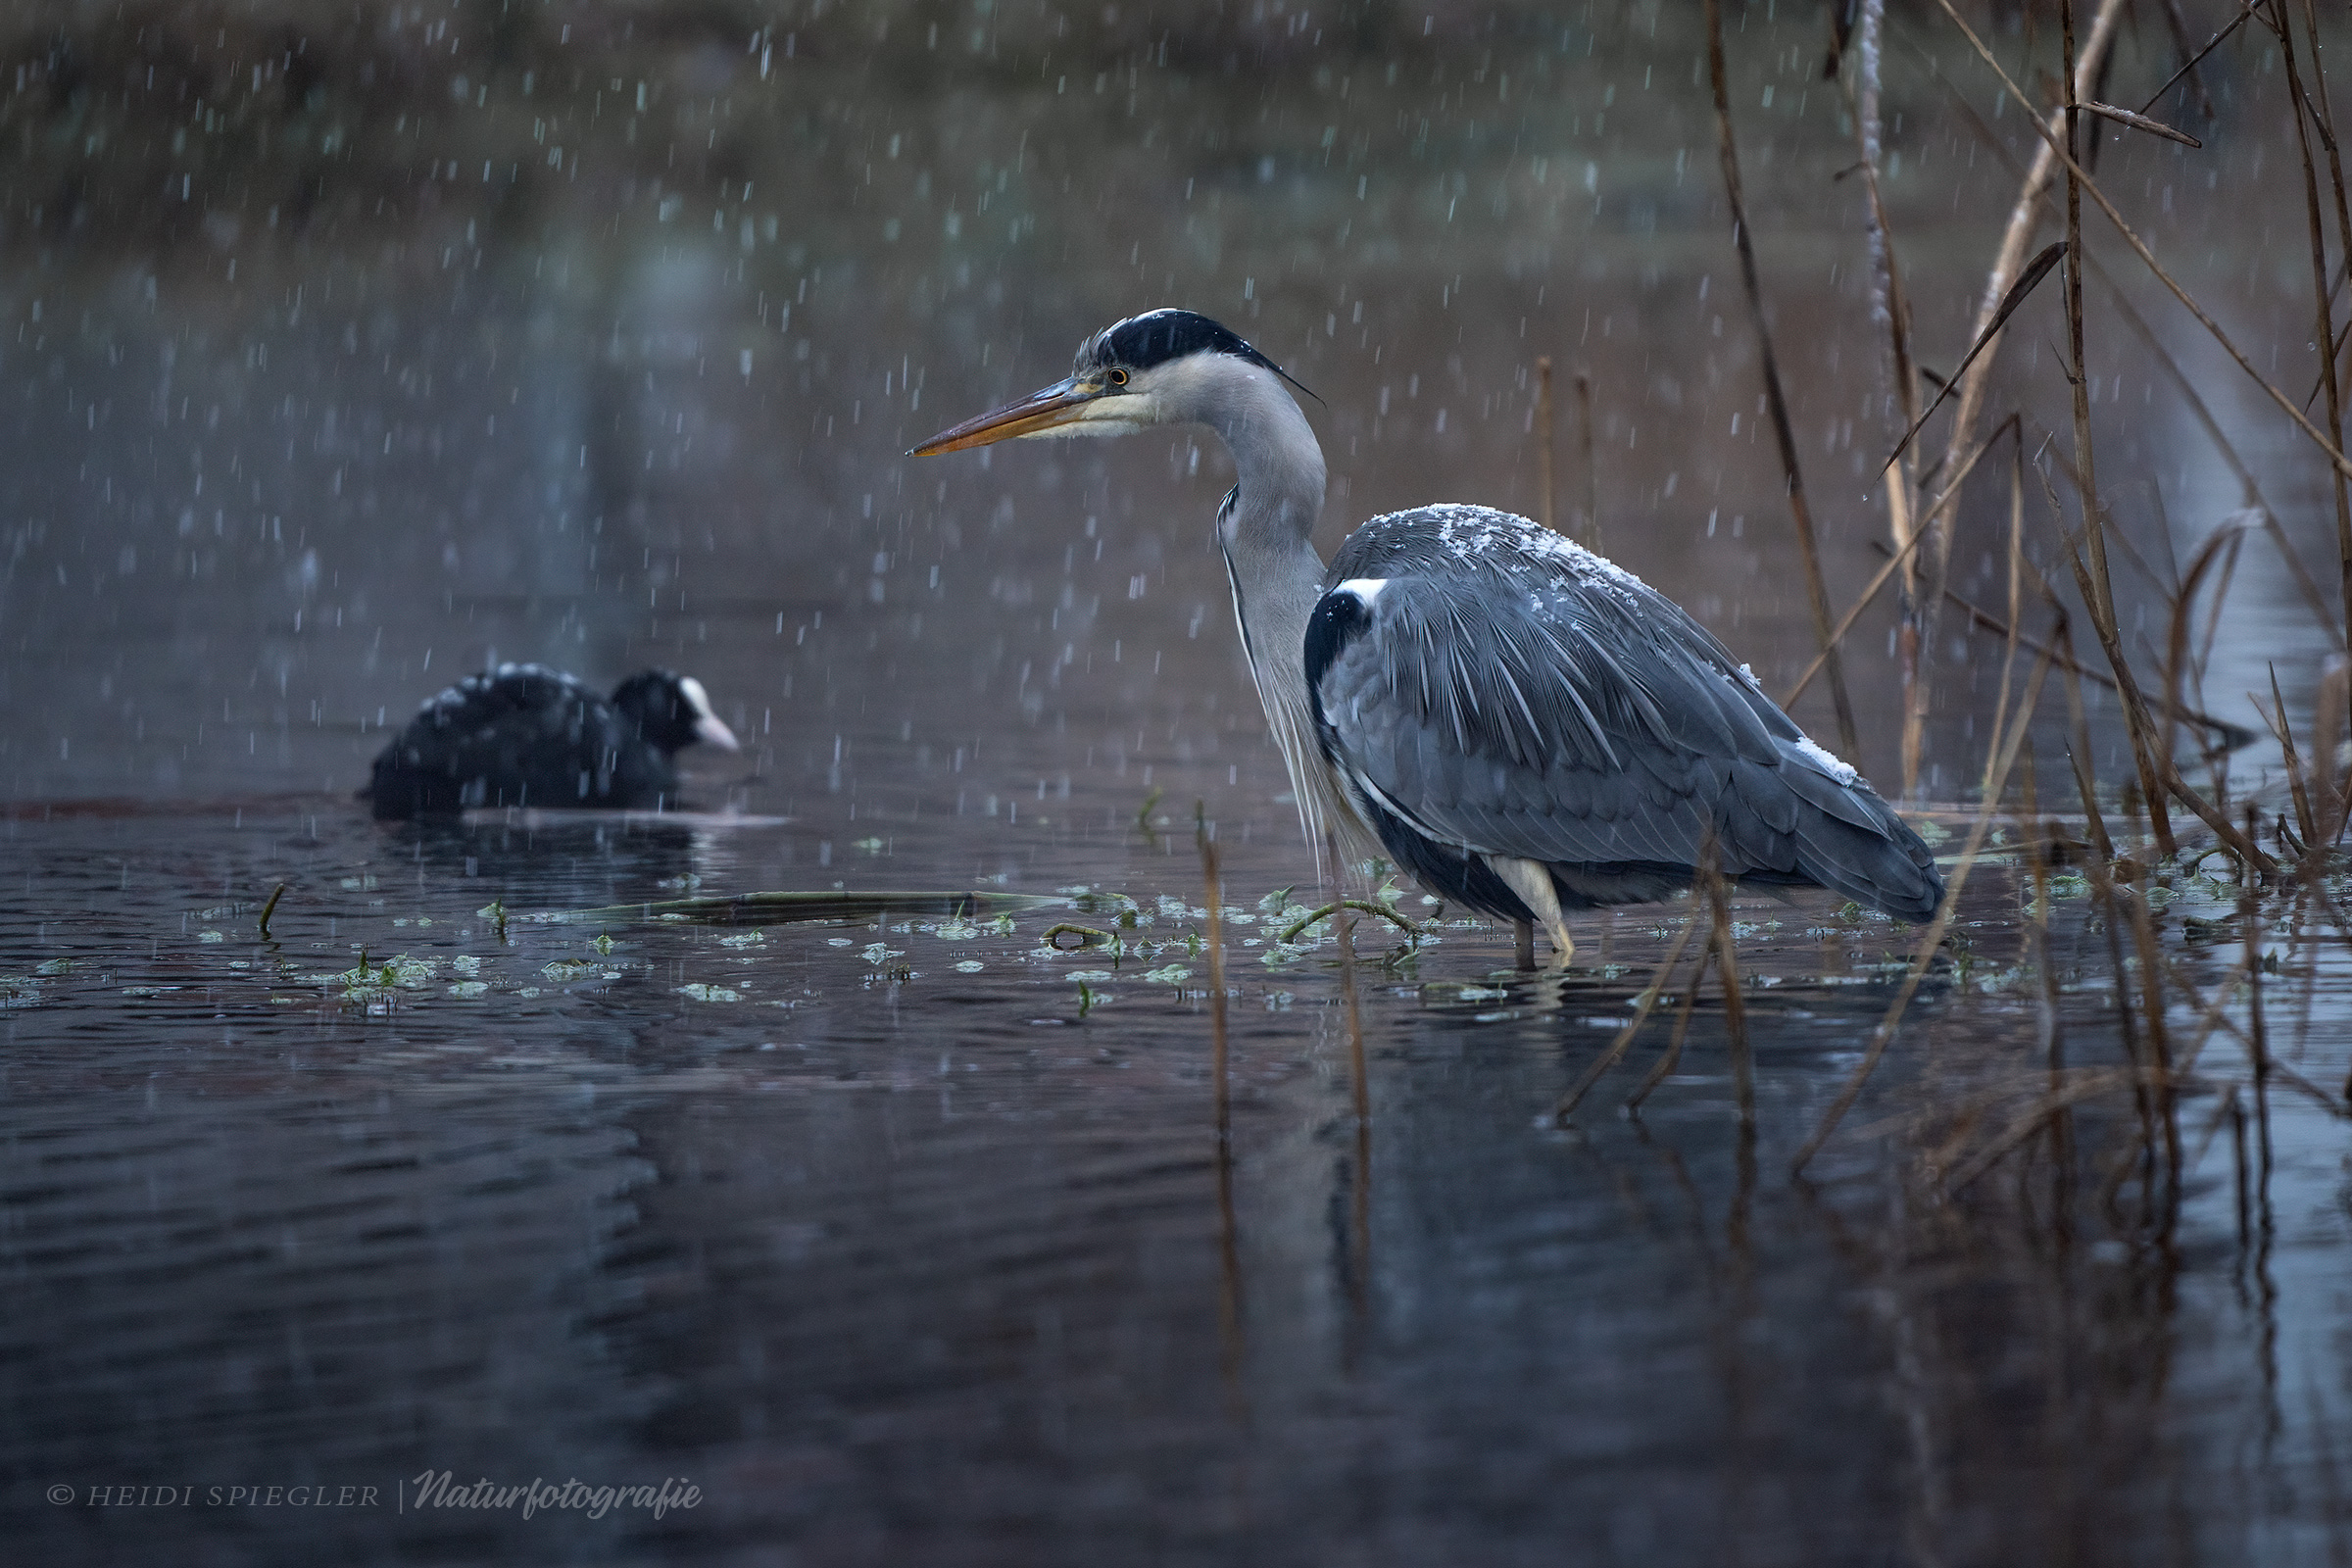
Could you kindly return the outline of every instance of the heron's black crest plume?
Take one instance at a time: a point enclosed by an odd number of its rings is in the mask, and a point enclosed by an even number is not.
[[[1323,400],[1230,328],[1207,317],[1180,308],[1163,308],[1119,321],[1085,341],[1076,357],[1075,369],[1081,373],[1116,365],[1137,371],[1203,352],[1225,354],[1264,368],[1321,404]]]

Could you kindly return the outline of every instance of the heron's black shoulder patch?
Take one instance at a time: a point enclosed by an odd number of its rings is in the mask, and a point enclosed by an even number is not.
[[[1372,609],[1358,593],[1343,588],[1325,593],[1312,612],[1304,638],[1304,668],[1312,707],[1319,726],[1323,721],[1320,688],[1322,677],[1343,651],[1371,625]]]
[[[1087,341],[1078,357],[1080,368],[1113,365],[1140,370],[1205,351],[1233,356],[1280,373],[1279,368],[1243,338],[1215,320],[1188,310],[1164,308],[1119,321]]]

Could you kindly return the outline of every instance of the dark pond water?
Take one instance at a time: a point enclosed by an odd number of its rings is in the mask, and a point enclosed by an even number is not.
[[[2335,1562],[2352,1549],[2346,952],[2285,888],[2263,899],[2270,1075],[2255,1082],[2235,887],[2182,870],[2150,897],[2182,1075],[2180,1183],[2142,1158],[2112,921],[2069,871],[2038,937],[2023,865],[1986,860],[1873,1085],[1801,1182],[1788,1169],[1894,1000],[1913,938],[1818,896],[1737,904],[1755,1107],[1748,1128],[1714,988],[1639,1119],[1617,1111],[1672,1029],[1662,1015],[1566,1128],[1550,1111],[1620,1031],[1685,911],[1589,917],[1565,984],[1507,974],[1508,934],[1445,914],[1416,950],[1274,940],[1315,874],[1239,652],[1210,533],[1224,459],[1185,435],[906,461],[921,436],[1058,375],[1084,333],[1161,302],[1220,315],[1312,385],[1334,478],[1325,548],[1364,514],[1441,497],[1541,511],[1536,357],[1556,365],[1556,510],[1707,621],[1777,692],[1814,649],[1721,196],[1695,20],[1667,7],[1097,20],[1009,7],[311,11],[283,6],[9,24],[0,87],[0,381],[11,461],[0,473],[0,1508],[40,1561],[1397,1562]],[[1863,589],[1886,523],[1866,472],[1891,446],[1849,126],[1804,8],[1731,5],[1734,105],[1833,601]],[[698,814],[379,826],[351,798],[386,729],[445,681],[503,658],[547,660],[603,683],[655,661],[700,675],[746,753],[689,757]],[[2313,373],[2302,194],[2275,54],[2242,39],[2215,56],[2206,149],[2115,138],[2099,176],[2270,373]],[[1956,363],[2030,133],[1925,15],[1892,24],[1887,193],[1927,361]],[[2102,479],[2129,543],[2117,589],[2140,652],[2165,640],[2164,583],[2244,496],[2166,370],[2092,281]],[[2310,571],[2332,580],[2325,471],[2105,234],[2095,253],[2243,452]],[[2270,670],[2305,715],[2328,642],[2278,553],[2245,547],[2202,679],[2205,706],[2242,723]],[[1031,895],[1001,923],[923,912],[759,927],[545,913],[763,889]],[[1982,772],[2000,646],[1946,615],[1922,795],[1965,800]],[[1231,1143],[1216,1139],[1199,823],[1222,852],[1234,1092]],[[1994,411],[2068,429],[2054,293],[2005,352]],[[1848,666],[1869,772],[1897,777],[1890,619],[1874,611]],[[451,1484],[693,1487],[690,1507],[451,1507]],[[2002,606],[2006,481],[1967,495],[1954,586]],[[1046,928],[1133,908],[1130,954],[1052,951]],[[2115,69],[2145,95],[2171,69],[2146,16]],[[2034,753],[2045,804],[2069,768],[2055,685]],[[2050,55],[2046,18],[2000,12],[2011,60]],[[2121,778],[2120,733],[2091,690],[2096,767]],[[2028,517],[2032,559],[2066,575],[2045,508]],[[1358,1121],[1348,996],[1360,1009],[1369,1119]]]

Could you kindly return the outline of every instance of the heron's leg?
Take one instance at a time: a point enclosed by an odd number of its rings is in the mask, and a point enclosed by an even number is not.
[[[1515,941],[1515,963],[1520,970],[1534,969],[1534,925],[1532,921],[1521,920],[1513,922]]]
[[[1544,926],[1554,950],[1548,967],[1565,968],[1573,957],[1574,948],[1547,866],[1538,860],[1488,855],[1485,862],[1531,909]],[[1532,929],[1522,922],[1520,952],[1523,964],[1532,967]]]

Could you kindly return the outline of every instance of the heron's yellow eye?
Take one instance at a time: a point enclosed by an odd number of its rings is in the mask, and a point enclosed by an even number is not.
[[[1124,369],[1114,368],[1108,372],[1107,378],[1110,384],[1116,386],[1125,386],[1128,382],[1128,374]]]

